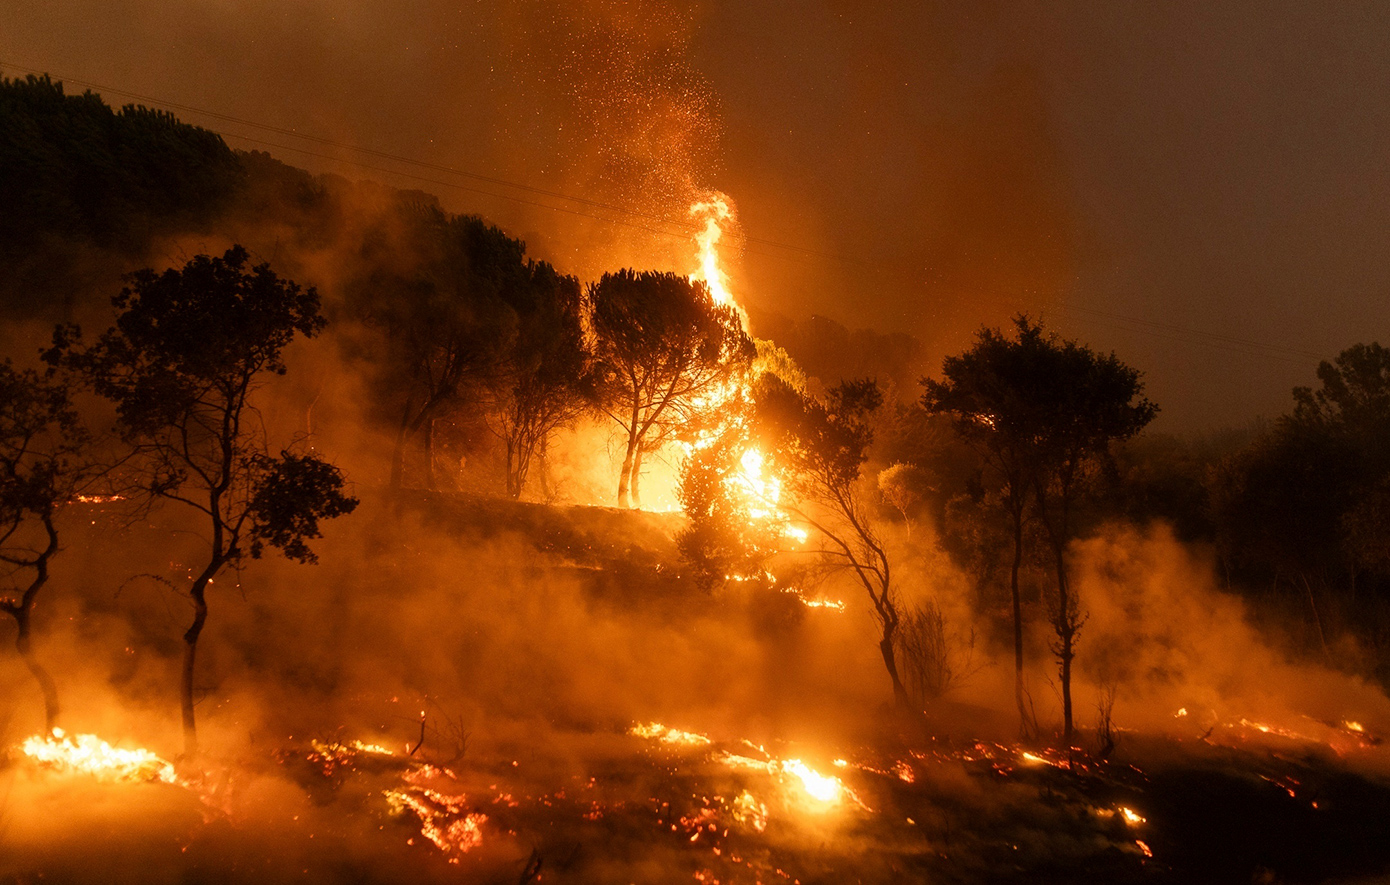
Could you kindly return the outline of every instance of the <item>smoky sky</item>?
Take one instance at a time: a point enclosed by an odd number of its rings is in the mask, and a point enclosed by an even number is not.
[[[233,147],[265,149],[292,164],[436,192],[451,210],[481,213],[530,242],[535,253],[587,278],[623,264],[680,267],[690,251],[679,230],[688,201],[713,188],[733,197],[747,241],[733,263],[737,296],[798,319],[819,312],[850,326],[910,332],[923,342],[920,371],[932,372],[978,328],[1023,310],[1144,370],[1165,430],[1200,430],[1286,412],[1292,385],[1312,382],[1316,361],[1390,329],[1390,54],[1390,7],[1376,3],[1079,3],[629,2],[530,0],[397,4],[358,2],[54,2],[0,5],[0,61],[531,187],[529,191],[357,154],[182,109],[182,118],[226,132]]]

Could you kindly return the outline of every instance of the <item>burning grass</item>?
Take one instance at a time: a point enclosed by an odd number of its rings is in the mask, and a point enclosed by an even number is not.
[[[132,838],[161,858],[152,880],[175,881],[193,865],[210,863],[230,882],[306,868],[317,881],[453,881],[458,874],[480,881],[612,881],[686,881],[732,883],[878,881],[1076,881],[1070,875],[1111,882],[1221,881],[1208,868],[1245,877],[1258,868],[1309,871],[1328,843],[1348,849],[1330,872],[1379,870],[1390,866],[1390,850],[1366,838],[1390,810],[1390,789],[1346,772],[1335,749],[1310,747],[1300,758],[1286,754],[1285,737],[1256,729],[1243,747],[1129,735],[1125,757],[1102,762],[1083,753],[987,741],[958,742],[884,734],[863,745],[841,746],[833,759],[813,744],[755,742],[650,721],[619,730],[572,733],[513,747],[498,743],[449,766],[383,740],[314,740],[288,746],[269,760],[243,762],[222,814],[179,817],[171,847],[160,855],[161,840],[134,828]],[[12,766],[25,770],[30,789],[87,779],[88,796],[119,788],[126,803],[189,803],[208,775],[178,777],[171,764],[147,750],[116,748],[96,737],[58,735],[27,740],[12,756]],[[60,878],[73,869],[22,843],[24,867]],[[268,868],[229,858],[268,840]]]

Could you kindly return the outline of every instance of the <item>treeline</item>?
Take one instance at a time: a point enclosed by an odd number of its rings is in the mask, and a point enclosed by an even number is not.
[[[478,217],[450,215],[429,194],[305,172],[259,152],[232,151],[217,135],[138,105],[113,111],[96,94],[66,95],[60,82],[34,77],[0,81],[0,194],[9,210],[0,221],[0,311],[14,319],[104,322],[109,298],[130,271],[185,260],[192,251],[218,252],[238,243],[285,275],[319,289],[332,324],[325,338],[369,395],[353,418],[392,443],[368,479],[397,486],[501,492],[516,498],[539,476],[541,497],[553,497],[544,466],[548,441],[559,428],[578,420],[612,425],[623,439],[621,476],[611,483],[615,501],[638,502],[645,460],[678,435],[676,420],[715,378],[664,393],[654,380],[674,366],[710,363],[699,347],[748,348],[728,316],[701,315],[700,300],[683,280],[646,277],[634,288],[618,276],[587,289],[571,275],[530,255],[524,243]],[[756,328],[775,331],[828,382],[857,372],[909,380],[916,347],[909,337],[850,331],[822,317],[800,324],[763,312],[754,318]],[[584,333],[590,315],[608,327],[598,338]]]
[[[1374,672],[1383,683],[1390,683],[1390,351],[1376,343],[1355,345],[1316,367],[1317,386],[1294,389],[1290,413],[1243,428],[1183,437],[1148,432],[1110,447],[1076,476],[1070,517],[1076,537],[1094,534],[1106,524],[1167,524],[1181,541],[1211,550],[1223,588],[1248,599],[1255,619],[1313,659],[1353,671]],[[962,424],[940,386],[967,359],[1000,347],[1000,332],[987,330],[971,352],[946,360],[945,378],[924,381],[926,397],[918,403],[900,403],[883,421],[876,466],[884,516],[938,526],[940,544],[974,581],[976,608],[1003,638],[1013,632],[1011,586],[1020,586],[1021,606],[1043,619],[1057,617],[1049,589],[1049,529],[1036,503],[1015,491],[1031,467],[1019,451],[997,450],[1001,434],[982,417]],[[1056,414],[1040,418],[1044,427],[1062,419]]]

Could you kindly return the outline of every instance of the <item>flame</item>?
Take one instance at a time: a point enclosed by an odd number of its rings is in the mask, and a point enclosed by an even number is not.
[[[647,725],[636,725],[629,730],[629,734],[647,739],[658,740],[664,743],[692,746],[706,746],[712,743],[711,739],[704,735],[667,727],[657,722],[653,722]]]
[[[737,308],[728,286],[728,275],[720,265],[718,245],[723,235],[722,225],[733,219],[733,212],[727,196],[715,192],[708,200],[694,202],[688,212],[701,226],[694,238],[698,248],[698,269],[689,276],[691,282],[701,282],[705,284],[715,302],[720,305],[732,305]]]
[[[797,758],[780,763],[782,770],[791,774],[799,779],[805,792],[813,798],[824,803],[837,804],[841,801],[845,786],[839,778],[832,775],[822,775],[810,768]]]
[[[103,780],[149,781],[176,784],[179,780],[172,764],[147,749],[120,749],[92,734],[69,736],[61,728],[55,728],[50,735],[29,737],[20,747],[24,755],[38,764],[64,772],[89,774]]]
[[[734,801],[734,816],[737,821],[751,825],[755,831],[761,833],[766,830],[768,819],[768,813],[766,805],[755,798],[751,792],[745,790]]]

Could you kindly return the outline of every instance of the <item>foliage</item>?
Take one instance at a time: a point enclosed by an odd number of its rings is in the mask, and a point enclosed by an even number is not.
[[[1385,490],[1390,482],[1390,368],[1390,350],[1374,343],[1351,346],[1331,362],[1323,361],[1317,369],[1320,388],[1296,387],[1293,411],[1243,451],[1229,458],[1214,475],[1212,495],[1222,548],[1239,565],[1256,574],[1270,567],[1278,572],[1321,583],[1348,569],[1364,569],[1374,575],[1390,577],[1384,552],[1387,542]]]
[[[350,513],[358,502],[343,493],[343,478],[336,468],[311,455],[269,454],[251,399],[266,377],[286,373],[283,351],[297,337],[312,337],[324,329],[317,292],[278,277],[267,265],[249,266],[249,255],[238,245],[219,258],[199,254],[180,269],[158,273],[148,269],[130,275],[129,284],[111,302],[119,312],[114,326],[85,347],[78,329],[59,327],[48,361],[75,370],[116,406],[119,433],[133,448],[134,481],[152,498],[177,502],[204,516],[208,533],[208,562],[188,587],[196,615],[187,633],[182,698],[186,742],[189,753],[196,751],[192,680],[197,641],[207,614],[205,591],[218,572],[271,545],[295,560],[313,561],[305,542],[318,535],[318,520]]]
[[[715,304],[705,286],[677,274],[626,270],[606,274],[586,290],[596,372],[595,401],[625,434],[625,455],[618,486],[618,505],[628,507],[638,499],[641,457],[670,439],[689,422],[695,412],[745,371],[755,355],[754,345],[742,329],[740,316],[733,307]]]
[[[0,260],[11,269],[4,292],[8,306],[31,314],[38,309],[26,287],[64,273],[51,265],[69,257],[68,244],[84,242],[134,255],[144,248],[154,235],[204,224],[221,210],[244,181],[239,160],[216,133],[179,122],[170,113],[129,105],[115,112],[95,94],[65,95],[62,85],[46,77],[0,80],[0,218]]]

